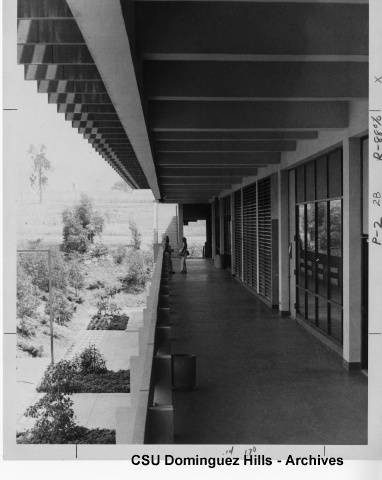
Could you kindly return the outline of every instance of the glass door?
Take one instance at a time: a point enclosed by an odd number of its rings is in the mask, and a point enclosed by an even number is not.
[[[295,169],[296,179],[296,271],[296,310],[298,315],[308,323],[318,329],[337,343],[342,344],[342,286],[343,282],[342,265],[343,258],[342,245],[342,149],[336,150],[309,162]]]

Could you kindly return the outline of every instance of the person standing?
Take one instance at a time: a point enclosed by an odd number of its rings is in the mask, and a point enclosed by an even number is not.
[[[172,258],[171,256],[173,251],[169,242],[169,236],[166,236],[165,239],[165,244],[164,249],[165,259],[167,260],[170,273],[172,274],[176,272],[173,271]]]
[[[181,273],[187,273],[186,259],[188,254],[187,245],[187,240],[184,236],[182,239],[182,245],[180,251],[179,249],[179,254],[181,258]]]

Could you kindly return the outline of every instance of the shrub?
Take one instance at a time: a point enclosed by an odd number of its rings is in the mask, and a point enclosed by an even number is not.
[[[130,250],[127,256],[126,261],[126,265],[128,270],[126,275],[120,277],[123,287],[128,291],[138,292],[144,289],[146,284],[149,279],[151,274],[151,270],[147,262],[145,255],[141,251],[135,250]]]
[[[90,374],[78,377],[78,393],[130,393],[130,370],[109,371],[109,370],[104,373],[98,374]]]
[[[129,229],[130,229],[132,245],[135,250],[139,250],[141,246],[141,240],[142,236],[137,227],[136,223],[132,220],[130,218],[129,223]]]
[[[92,202],[86,195],[82,195],[79,203],[71,209],[65,209],[62,215],[63,223],[63,237],[62,250],[68,253],[71,252],[85,253],[93,242],[95,237],[103,232],[104,221],[103,217],[96,212],[94,210]]]
[[[93,345],[84,350],[79,356],[75,357],[72,361],[64,360],[48,367],[40,384],[37,388],[37,392],[55,392],[71,394],[74,393],[103,393],[124,392],[129,393],[130,389],[130,374],[129,370],[121,370],[117,372],[107,370],[103,357],[99,353]]]
[[[35,321],[32,319],[28,317],[23,317],[18,321],[17,326],[17,334],[21,335],[21,336],[29,338],[36,335],[37,326]]]
[[[115,263],[118,264],[122,264],[126,256],[126,248],[123,246],[119,246],[113,253],[113,258]]]
[[[40,303],[38,296],[38,289],[33,285],[31,280],[19,262],[17,268],[17,302],[16,307],[17,313],[17,317],[22,318],[27,317],[31,317],[35,316],[38,307]]]
[[[80,354],[75,357],[74,362],[77,368],[77,372],[83,375],[104,373],[107,371],[106,364],[104,358],[94,345],[88,345]]]
[[[87,288],[90,290],[98,289],[103,288],[104,288],[105,285],[103,281],[97,280],[97,281],[90,283]]]
[[[127,326],[129,318],[127,315],[117,315],[111,316],[109,315],[101,317],[102,316],[94,315],[92,319],[88,325],[87,330],[125,330]]]
[[[116,435],[115,430],[107,429],[98,429],[100,428],[90,429],[77,425],[71,430],[70,435],[66,434],[64,438],[60,433],[60,438],[61,442],[56,441],[48,442],[46,436],[43,437],[43,441],[41,443],[41,433],[37,431],[37,436],[33,431],[29,430],[23,432],[16,433],[16,442],[19,444],[55,443],[59,443],[66,444],[70,443],[81,444],[116,444]],[[51,436],[49,436],[50,440]]]
[[[71,360],[61,360],[54,364],[50,364],[45,371],[43,378],[36,391],[39,391],[68,393],[74,393],[77,389],[77,385],[74,378],[77,372],[77,367]]]
[[[99,258],[108,254],[108,250],[107,246],[101,243],[99,243],[92,245],[89,249],[89,255],[93,258]]]
[[[78,298],[79,293],[79,289],[80,291],[84,286],[85,280],[82,267],[78,260],[73,260],[70,265],[68,271],[68,277],[69,285],[75,290],[75,294]]]
[[[49,292],[49,272],[48,255],[45,253],[34,252],[32,253],[20,253],[18,262],[20,266],[26,273],[34,286],[45,292]],[[67,270],[65,261],[63,256],[60,252],[52,250],[51,253],[51,273],[52,287],[64,291],[67,286]]]
[[[41,345],[37,347],[29,342],[28,342],[21,340],[17,340],[17,346],[19,349],[28,353],[33,357],[41,357],[43,356],[43,352],[44,350],[42,345]]]
[[[65,325],[73,318],[74,309],[70,302],[67,299],[63,293],[57,290],[54,290],[52,296],[52,303],[54,319],[55,322],[60,325]],[[50,316],[50,305],[49,300],[45,307],[45,313]]]
[[[85,427],[78,427],[78,434],[76,443],[81,444],[116,444],[116,434],[115,430],[107,429],[101,429],[97,428],[93,429],[88,429]]]

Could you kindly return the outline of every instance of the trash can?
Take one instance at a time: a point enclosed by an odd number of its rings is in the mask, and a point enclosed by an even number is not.
[[[174,390],[186,391],[190,391],[196,388],[196,356],[191,354],[172,354],[172,386]]]
[[[217,254],[214,259],[214,266],[219,269],[221,269],[223,268],[222,263],[222,256],[218,254]]]

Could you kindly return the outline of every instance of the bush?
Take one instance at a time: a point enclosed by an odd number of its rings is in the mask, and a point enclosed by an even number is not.
[[[116,444],[116,434],[115,430],[107,429],[101,429],[97,428],[93,429],[88,429],[85,427],[78,427],[78,434],[76,443],[81,444]]]
[[[37,436],[33,431],[29,430],[23,432],[16,433],[16,442],[19,444],[55,443],[68,444],[68,443],[83,444],[116,444],[116,435],[115,430],[107,429],[101,429],[97,428],[93,429],[89,429],[85,427],[76,425],[71,431],[70,434],[63,437],[60,433],[60,438],[61,442],[56,441],[48,442],[46,436],[43,437],[43,441],[41,442],[42,436],[40,432],[37,432]],[[49,435],[49,439],[52,439],[51,435]]]
[[[17,334],[21,335],[21,336],[29,338],[36,335],[37,326],[35,321],[32,319],[28,317],[23,317],[18,321],[17,326]]]
[[[87,330],[125,330],[127,326],[129,318],[127,315],[121,315],[110,315],[102,316],[96,315],[92,317],[92,319],[88,325]]]
[[[120,281],[121,281],[124,289],[128,291],[137,292],[142,291],[145,287],[145,286],[151,275],[151,268],[147,260],[147,255],[137,250],[130,250],[126,258],[126,265],[128,270],[126,275],[120,277]]]
[[[67,299],[63,293],[57,290],[54,290],[52,296],[52,303],[54,320],[57,324],[61,325],[65,325],[72,319],[74,311],[75,310],[71,304]],[[45,307],[45,313],[50,316],[50,305],[49,300]]]
[[[17,346],[19,349],[28,353],[33,357],[41,357],[43,356],[43,352],[44,350],[42,345],[41,345],[37,347],[34,345],[28,342],[22,340],[18,340],[17,342]]]
[[[26,272],[34,286],[45,292],[49,292],[49,274],[48,255],[45,253],[34,252],[32,253],[19,253],[18,265]],[[65,291],[68,283],[67,278],[67,267],[63,256],[60,252],[52,250],[51,253],[51,273],[52,287],[60,290]]]
[[[36,391],[52,392],[71,393],[77,392],[78,386],[75,380],[75,376],[77,373],[77,366],[72,361],[66,360],[62,360],[54,364],[50,364],[45,371],[43,378]]]
[[[99,243],[92,245],[89,249],[89,255],[93,258],[99,258],[108,254],[108,250],[107,246],[101,243]]]
[[[80,354],[75,357],[74,362],[77,368],[77,372],[83,375],[104,373],[107,371],[106,364],[104,358],[94,345],[88,345]]]
[[[103,281],[97,280],[97,281],[90,283],[87,288],[90,290],[98,289],[103,288],[104,288],[105,285]]]
[[[17,268],[17,302],[16,306],[17,312],[17,317],[21,318],[28,317],[33,317],[36,313],[38,307],[40,303],[38,296],[39,293],[37,288],[33,285],[30,278],[22,267],[20,263],[18,263]]]
[[[78,298],[79,292],[84,286],[85,280],[82,267],[78,260],[74,259],[70,264],[68,271],[68,279],[69,285],[75,290],[75,294]]]
[[[69,394],[76,393],[112,393],[117,392],[130,393],[130,374],[129,370],[121,370],[117,372],[107,370],[103,358],[95,348],[91,345],[87,350],[86,354],[75,358],[73,361],[63,360],[53,365],[49,365],[40,384],[37,388],[37,392],[57,392]],[[93,351],[89,353],[89,350],[94,350],[97,352],[94,359]]]
[[[113,258],[115,263],[118,264],[122,264],[126,256],[126,248],[122,246],[119,246],[113,253]]]

